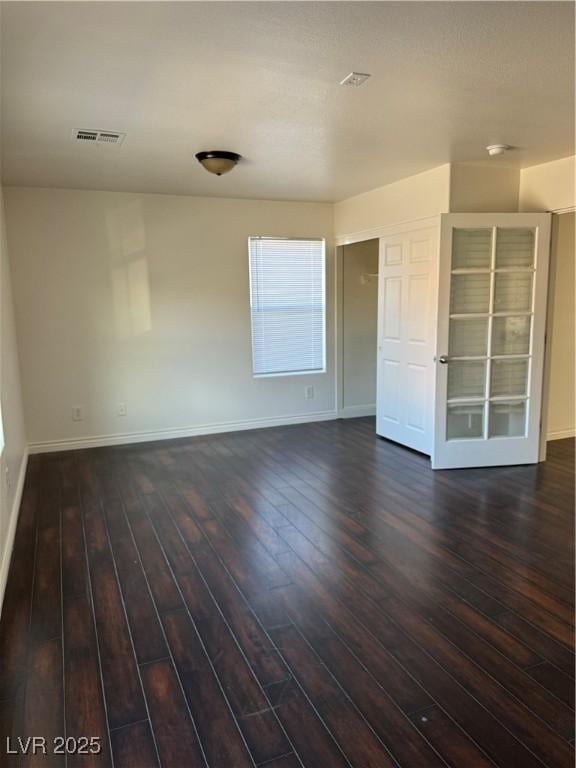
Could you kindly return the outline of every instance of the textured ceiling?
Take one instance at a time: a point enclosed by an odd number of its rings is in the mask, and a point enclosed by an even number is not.
[[[449,161],[484,161],[486,144],[506,142],[518,148],[500,161],[525,167],[574,153],[574,5],[570,2],[298,2],[144,2],[10,2],[2,4],[2,98],[3,174],[4,184],[300,200],[338,200]],[[229,176],[211,177],[195,161],[194,152],[214,148],[230,149],[246,158]],[[76,145],[69,139],[73,128],[111,129],[128,133],[121,147]],[[352,70],[373,74],[359,89],[339,87],[338,82]]]

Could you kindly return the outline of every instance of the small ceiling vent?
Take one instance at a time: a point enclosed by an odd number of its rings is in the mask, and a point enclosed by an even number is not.
[[[362,85],[371,75],[367,73],[352,72],[344,78],[340,83],[341,86],[358,87]]]
[[[121,144],[126,134],[112,131],[105,131],[81,129],[76,129],[73,131],[72,140],[85,143],[106,144],[113,144],[117,145]]]

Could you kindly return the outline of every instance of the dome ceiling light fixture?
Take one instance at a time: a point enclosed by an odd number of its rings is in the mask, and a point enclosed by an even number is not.
[[[232,170],[241,159],[241,155],[233,152],[220,150],[214,150],[210,151],[201,151],[194,156],[207,171],[216,175],[220,176]]]
[[[510,145],[504,144],[493,144],[495,145],[490,145],[486,147],[486,149],[490,156],[498,156],[503,154],[510,149],[511,149]]]

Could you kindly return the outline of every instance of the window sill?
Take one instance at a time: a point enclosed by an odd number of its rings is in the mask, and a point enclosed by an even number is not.
[[[326,368],[321,369],[306,371],[302,371],[280,372],[274,373],[252,374],[254,379],[276,378],[283,377],[303,376],[312,375],[321,375],[326,373]]]

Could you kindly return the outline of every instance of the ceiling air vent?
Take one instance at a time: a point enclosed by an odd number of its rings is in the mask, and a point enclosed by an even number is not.
[[[72,138],[75,141],[87,143],[106,144],[121,144],[126,134],[112,131],[105,131],[81,129],[74,129]]]
[[[341,86],[358,87],[362,85],[371,75],[367,73],[352,72],[344,78],[340,83]]]

